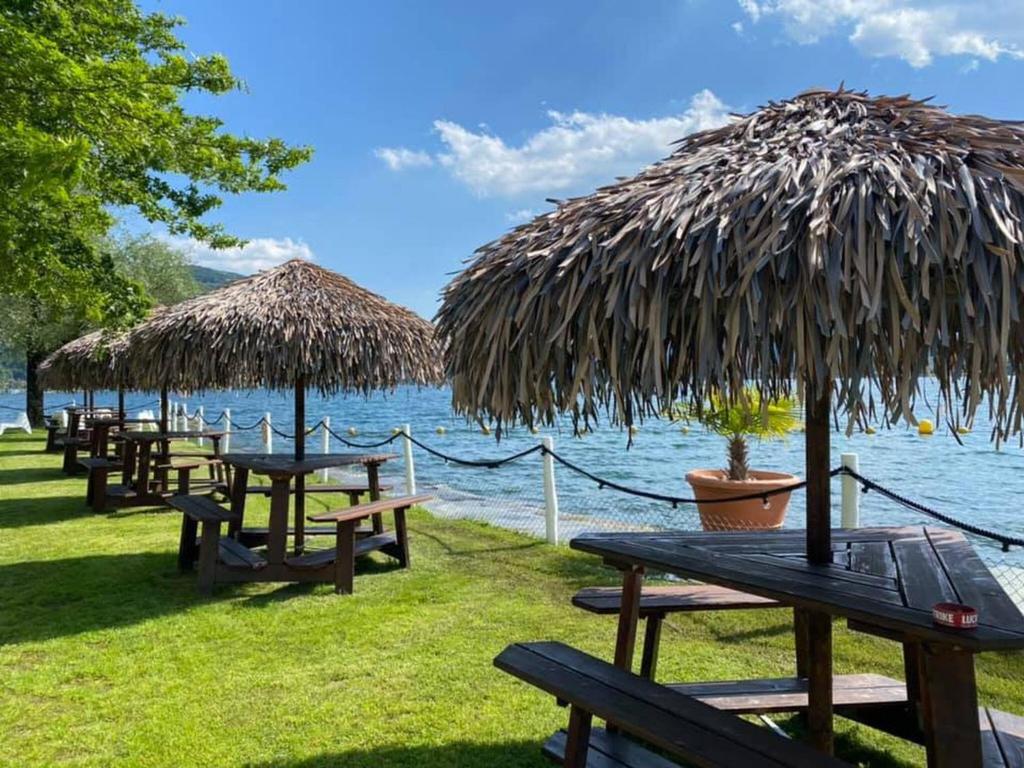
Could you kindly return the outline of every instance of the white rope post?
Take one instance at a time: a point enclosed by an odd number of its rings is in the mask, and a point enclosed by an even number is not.
[[[201,405],[197,407],[196,414],[196,431],[201,432],[204,428],[204,407]],[[199,447],[203,447],[205,442],[203,438],[199,437],[197,442],[198,442]]]
[[[329,416],[325,416],[322,421],[321,432],[321,451],[324,455],[330,453],[330,420]],[[325,468],[320,472],[321,481],[325,483],[329,481],[329,469]]]
[[[860,495],[857,479],[849,475],[843,473],[841,481],[842,502],[841,509],[841,524],[843,529],[855,529],[859,527],[859,509]],[[842,466],[855,472],[859,471],[859,462],[857,453],[842,453],[841,458]]]
[[[62,429],[66,430],[68,426],[68,413],[66,408],[61,410],[59,417],[59,422]],[[74,402],[72,401],[72,407]]]
[[[412,450],[413,446],[411,440],[411,428],[410,424],[404,424],[402,428],[404,449],[406,495],[411,495],[416,493],[416,485],[414,459]]]
[[[224,434],[222,439],[223,441],[223,453],[230,453],[231,426],[231,412],[229,408],[225,408],[223,412],[223,430]]]
[[[554,446],[552,437],[547,436],[540,438],[545,450],[543,456],[543,477],[545,504],[545,520],[546,538],[549,544],[557,544],[559,540],[559,533],[558,529],[559,517],[558,500],[556,491],[554,461],[551,455]]]
[[[262,428],[262,432],[264,453],[272,453],[271,412],[265,412]]]

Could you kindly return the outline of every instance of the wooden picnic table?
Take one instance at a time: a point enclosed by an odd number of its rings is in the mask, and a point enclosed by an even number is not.
[[[169,503],[183,513],[178,567],[185,572],[198,560],[199,568],[198,588],[207,593],[217,582],[333,582],[338,593],[352,593],[356,558],[379,550],[397,559],[400,567],[408,567],[409,554],[405,511],[428,496],[406,496],[382,500],[378,469],[381,463],[396,457],[391,454],[321,454],[299,459],[283,454],[226,453],[221,459],[232,469],[231,508],[226,510],[210,500],[188,496],[185,490],[170,498]],[[310,473],[327,468],[364,465],[368,473],[367,490],[372,501],[314,516],[314,522],[330,522],[334,547],[313,551],[304,551],[304,479]],[[243,528],[245,501],[253,489],[248,485],[250,473],[268,476],[271,481],[269,527],[256,530]],[[395,524],[393,532],[383,529],[383,512],[394,512]],[[295,525],[290,532],[288,525],[289,500],[295,497]],[[286,552],[289,533],[294,537],[295,553],[290,558]],[[358,530],[359,522],[372,520],[373,529]],[[228,524],[227,536],[221,536],[221,525]],[[198,526],[203,528],[197,541]],[[260,553],[254,548],[266,546]]]
[[[651,569],[747,592],[795,607],[799,676],[809,713],[817,709],[817,720],[831,723],[833,700],[833,669],[800,668],[801,645],[807,641],[800,617],[816,613],[847,618],[849,628],[902,642],[912,723],[897,710],[907,706],[894,701],[892,715],[877,717],[872,724],[907,735],[919,730],[931,768],[968,768],[1011,764],[1023,754],[1024,720],[990,710],[979,710],[973,656],[982,651],[1024,649],[1024,616],[961,533],[945,529],[918,526],[832,531],[833,563],[820,565],[807,562],[804,530],[726,533],[645,532],[584,534],[571,540],[571,548],[598,555],[624,573],[615,658],[617,665],[628,669],[632,663],[644,570]],[[946,628],[932,622],[932,605],[941,602],[960,602],[973,606],[979,613],[979,626],[971,631]],[[706,694],[709,683],[675,686],[690,695]]]
[[[167,466],[174,455],[169,448],[172,441],[209,439],[213,447],[212,457],[220,458],[220,441],[225,434],[223,430],[163,431],[129,430],[120,433],[120,438],[124,440],[122,484],[110,489],[110,493],[115,496],[121,495],[136,505],[164,504],[169,491]],[[153,459],[162,460],[165,466],[153,473]],[[160,449],[158,453],[153,452],[158,443]]]
[[[237,517],[228,533],[241,537],[250,473],[269,477],[271,481],[270,528],[281,527],[287,529],[289,498],[294,495],[295,505],[293,534],[295,551],[300,553],[304,545],[305,512],[304,497],[306,476],[320,470],[346,466],[363,465],[367,472],[367,489],[371,502],[381,499],[381,486],[379,476],[379,465],[398,457],[394,454],[368,454],[346,453],[315,454],[299,460],[287,454],[227,453],[220,458],[232,469],[233,482],[230,491],[232,513]],[[383,527],[382,518],[377,514],[373,519],[374,532],[379,533]],[[294,480],[295,484],[294,494],[291,487]]]

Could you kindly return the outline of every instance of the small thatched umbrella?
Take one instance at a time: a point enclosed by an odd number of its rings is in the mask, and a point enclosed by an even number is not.
[[[997,440],[1020,431],[1024,393],[1019,386],[1024,360],[1024,129],[1021,125],[972,116],[963,118],[909,97],[880,98],[842,90],[808,92],[682,140],[672,155],[635,176],[563,204],[486,246],[446,290],[438,322],[457,409],[504,423],[552,420],[559,411],[587,421],[606,407],[614,420],[630,423],[681,398],[698,406],[717,394],[734,399],[750,383],[767,399],[797,389],[806,401],[808,556],[815,563],[830,560],[829,447],[831,394],[853,421],[880,409],[884,419],[909,418],[920,379],[930,371],[937,377],[946,409],[959,399],[966,419],[988,397]]]
[[[46,358],[40,366],[39,372],[43,386],[52,389],[74,390],[82,389],[88,393],[98,389],[117,389],[119,418],[124,419],[124,389],[113,367],[113,357],[121,347],[119,338],[107,331],[99,330],[88,333],[65,344]]]
[[[298,259],[173,306],[129,332],[124,360],[129,377],[143,386],[163,386],[186,391],[225,388],[293,389],[295,397],[295,459],[305,458],[305,393],[308,386],[328,395],[341,391],[366,393],[407,383],[435,385],[441,381],[440,353],[435,345],[433,325],[416,314],[358,286],[349,279],[304,260]],[[302,493],[297,489],[297,514],[301,511]]]

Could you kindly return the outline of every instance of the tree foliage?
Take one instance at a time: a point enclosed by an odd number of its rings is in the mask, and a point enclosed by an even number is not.
[[[118,237],[108,237],[101,250],[109,254],[115,268],[121,276],[141,285],[156,304],[171,305],[192,297],[203,291],[193,273],[189,259],[183,252],[163,240],[147,235],[122,235]]]
[[[30,294],[46,302],[46,294],[60,287],[68,269],[94,270],[101,259],[93,247],[112,222],[111,207],[133,208],[149,221],[164,224],[168,230],[223,246],[238,242],[204,217],[221,203],[222,194],[284,189],[279,175],[309,158],[309,149],[288,147],[282,140],[241,137],[225,132],[217,117],[190,114],[179,102],[185,92],[226,93],[241,86],[222,55],[188,57],[174,31],[182,21],[159,13],[144,13],[130,0],[7,0],[0,11],[0,284],[0,292]]]

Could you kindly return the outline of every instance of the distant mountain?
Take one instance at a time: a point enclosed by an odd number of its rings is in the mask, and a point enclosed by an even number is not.
[[[194,277],[201,287],[203,293],[207,292],[244,277],[244,275],[228,271],[219,270],[192,264],[191,269]]]

